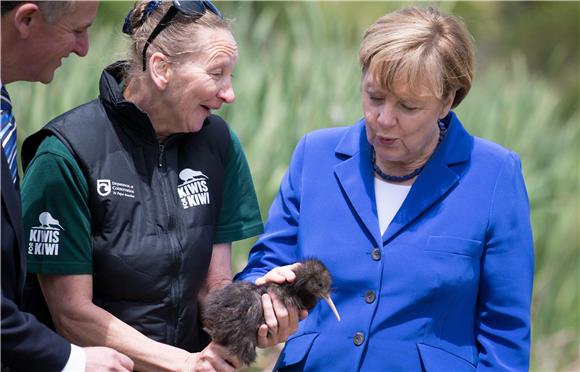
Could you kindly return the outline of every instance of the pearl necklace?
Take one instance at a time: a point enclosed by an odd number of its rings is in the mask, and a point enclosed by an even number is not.
[[[422,166],[416,169],[412,172],[408,174],[402,176],[398,176],[390,175],[385,173],[377,166],[376,161],[376,156],[375,152],[374,147],[371,146],[372,152],[372,159],[374,172],[384,181],[398,183],[403,182],[411,179],[419,175],[424,168],[426,163]],[[447,129],[442,121],[438,121],[439,132],[440,130],[437,147],[440,143],[447,132]]]

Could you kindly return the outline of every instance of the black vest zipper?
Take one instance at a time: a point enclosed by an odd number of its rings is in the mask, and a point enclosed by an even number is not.
[[[163,164],[163,157],[165,148],[165,144],[161,143],[160,145],[159,143],[159,150],[158,167],[161,168],[162,168]]]
[[[174,306],[175,312],[173,321],[171,322],[173,326],[171,330],[172,334],[168,334],[169,341],[177,344],[179,333],[179,317],[181,305],[180,293],[181,293],[180,271],[182,258],[181,255],[181,247],[177,236],[178,230],[178,223],[176,215],[171,213],[172,207],[176,212],[177,205],[174,204],[173,193],[177,190],[172,190],[171,185],[168,181],[166,173],[166,168],[164,162],[166,143],[159,143],[159,150],[158,165],[160,172],[163,198],[167,217],[167,223],[165,232],[169,241],[169,245],[174,261],[174,280],[171,286],[171,298]]]

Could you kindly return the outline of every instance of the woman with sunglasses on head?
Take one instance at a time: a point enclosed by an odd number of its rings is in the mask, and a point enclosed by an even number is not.
[[[100,83],[100,97],[53,120],[42,130],[29,138],[24,145],[23,158],[27,168],[23,188],[23,202],[29,271],[37,274],[56,329],[68,339],[80,345],[108,345],[130,356],[137,370],[231,370],[239,364],[224,348],[212,342],[206,348],[198,322],[199,308],[208,292],[231,282],[231,242],[259,234],[263,228],[251,177],[240,142],[224,121],[211,112],[234,101],[232,74],[237,58],[237,46],[228,24],[211,1],[172,1],[139,1],[127,17],[123,29],[132,39],[129,62],[118,62],[104,69]],[[289,332],[297,328],[298,312],[280,308],[279,302],[264,295],[264,311],[270,328],[264,324],[259,331],[259,345],[265,347],[285,340]]]
[[[297,146],[265,226],[265,232],[252,249],[247,267],[236,279],[260,282],[294,280],[288,265],[307,257],[318,257],[333,275],[333,300],[343,320],[338,324],[328,306],[316,306],[300,325],[298,332],[288,339],[275,368],[281,371],[525,371],[529,368],[530,318],[534,254],[528,199],[518,155],[508,149],[469,134],[453,110],[468,95],[473,79],[474,54],[471,37],[460,19],[435,9],[410,7],[382,16],[365,32],[359,52],[363,117],[352,126],[324,129],[305,135]]]

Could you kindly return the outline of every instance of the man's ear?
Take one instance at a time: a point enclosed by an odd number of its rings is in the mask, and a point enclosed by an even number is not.
[[[17,8],[13,14],[14,26],[21,38],[26,39],[31,35],[31,29],[35,22],[39,22],[42,17],[40,10],[37,4],[31,3],[25,3]]]
[[[156,84],[159,89],[164,90],[168,84],[171,73],[170,65],[167,56],[159,52],[157,52],[152,54],[149,60],[148,70],[152,81]]]

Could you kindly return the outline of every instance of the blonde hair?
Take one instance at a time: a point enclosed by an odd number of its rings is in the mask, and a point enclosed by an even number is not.
[[[156,52],[162,53],[174,61],[184,54],[198,52],[202,41],[199,36],[202,29],[224,29],[231,32],[230,23],[206,9],[205,13],[199,18],[194,18],[185,14],[178,12],[168,25],[161,31],[149,46],[147,52],[148,56]],[[142,21],[144,13],[149,1],[145,0],[136,1],[130,18],[131,36],[131,45],[128,58],[128,67],[125,72],[128,81],[146,74],[143,70],[143,48],[148,38],[163,16],[172,5],[172,1],[164,1]]]
[[[439,100],[455,91],[455,96],[452,107],[456,107],[465,97],[470,90],[474,73],[474,53],[471,36],[462,21],[457,17],[446,14],[432,7],[424,9],[409,7],[383,16],[367,29],[360,46],[359,59],[363,75],[370,74],[372,79],[380,85],[381,89],[391,91],[396,81],[404,81],[413,91],[426,86]]]

